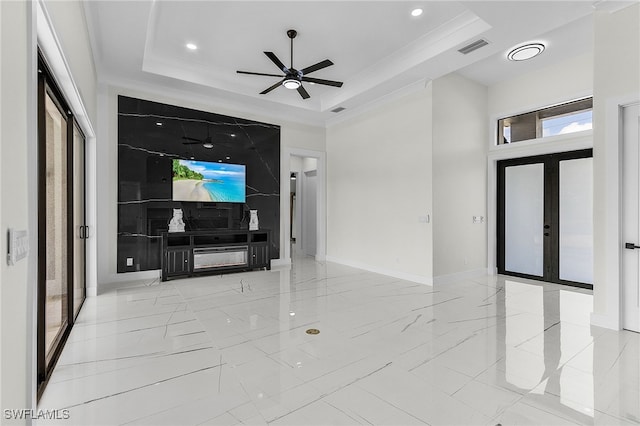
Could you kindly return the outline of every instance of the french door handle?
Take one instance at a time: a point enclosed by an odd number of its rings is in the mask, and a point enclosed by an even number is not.
[[[79,225],[79,239],[85,239],[85,227],[81,225],[80,227]]]
[[[633,243],[625,243],[625,249],[632,249],[630,250],[636,249],[640,249],[640,246],[638,246]]]

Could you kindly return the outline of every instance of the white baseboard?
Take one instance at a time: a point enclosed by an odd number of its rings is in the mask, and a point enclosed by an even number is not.
[[[271,267],[273,268],[282,267],[286,267],[291,265],[291,259],[289,258],[283,259],[285,258],[281,258],[277,259],[272,259],[271,262]]]
[[[433,278],[433,283],[440,285],[444,284],[444,285],[468,279],[484,276],[488,274],[488,268],[480,268],[451,274],[437,276]]]
[[[616,318],[610,315],[606,315],[595,313],[591,313],[590,320],[591,325],[603,328],[614,330],[621,330],[621,325],[619,319]]]
[[[355,261],[346,260],[327,255],[326,257],[326,261],[356,268],[404,280],[432,286],[433,285],[432,278],[424,276],[406,273],[401,271],[392,270],[386,269]]]

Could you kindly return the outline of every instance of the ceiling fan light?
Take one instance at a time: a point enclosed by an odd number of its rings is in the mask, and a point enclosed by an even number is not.
[[[283,86],[288,89],[292,90],[296,90],[297,89],[301,86],[301,82],[296,79],[292,78],[288,78],[283,81]]]
[[[211,143],[204,143],[203,146],[205,148],[210,149],[214,147],[215,146]]]

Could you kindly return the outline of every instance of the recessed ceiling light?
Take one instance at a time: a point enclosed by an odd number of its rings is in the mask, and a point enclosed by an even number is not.
[[[217,161],[220,163],[223,161],[220,159]]]
[[[236,137],[236,135],[237,134],[233,133],[229,136],[234,137]]]
[[[163,123],[161,122],[156,122],[155,124],[158,126],[163,126]]]
[[[230,160],[230,156],[226,156],[226,158],[225,156],[226,160]]]
[[[197,50],[198,46],[193,43],[187,43],[186,46],[189,50]]]
[[[283,86],[288,89],[294,90],[299,88],[301,86],[301,82],[294,78],[288,78],[283,81]]]
[[[541,43],[528,43],[514,48],[508,53],[507,58],[512,61],[522,61],[530,59],[542,53],[545,49],[545,45]]]
[[[423,11],[423,9],[421,8],[416,8],[411,11],[411,15],[414,17],[418,17],[418,16],[422,15]]]
[[[211,143],[204,143],[203,146],[205,148],[210,149],[214,147],[215,146]]]

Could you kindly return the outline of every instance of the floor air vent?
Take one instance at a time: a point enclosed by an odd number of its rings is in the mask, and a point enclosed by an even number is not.
[[[482,39],[480,39],[476,41],[466,46],[465,46],[458,50],[460,53],[464,54],[468,54],[476,50],[489,44],[486,40]]]

